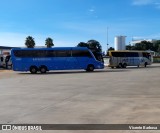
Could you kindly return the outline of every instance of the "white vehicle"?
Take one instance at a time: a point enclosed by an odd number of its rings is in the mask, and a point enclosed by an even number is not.
[[[109,55],[110,59],[109,60],[109,64],[108,66],[112,68],[116,67],[117,68],[126,68],[128,66],[142,66],[146,67],[147,65],[151,65],[152,61],[151,54],[147,52],[143,51],[145,52],[141,51],[109,51]]]
[[[3,65],[4,58],[2,54],[0,54],[0,68],[4,66]]]
[[[5,68],[6,68],[6,62],[7,64],[8,68],[12,68],[12,64],[11,57],[10,55],[0,55],[0,67]]]

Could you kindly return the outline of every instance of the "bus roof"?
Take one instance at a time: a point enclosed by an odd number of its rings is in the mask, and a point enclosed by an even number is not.
[[[75,50],[88,50],[88,48],[86,47],[54,47],[52,48],[14,48],[11,50],[72,50],[70,49]]]

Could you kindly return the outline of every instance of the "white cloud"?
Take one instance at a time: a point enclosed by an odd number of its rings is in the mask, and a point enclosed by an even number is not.
[[[141,6],[152,5],[154,7],[158,9],[160,9],[160,0],[133,0],[132,5],[137,6]]]
[[[155,1],[153,0],[133,0],[133,5],[146,5],[151,4]]]
[[[160,2],[155,2],[157,3],[154,3],[156,7],[156,8],[160,9]]]
[[[141,40],[146,39],[158,39],[159,41],[160,37],[160,33],[156,33],[158,34],[153,34],[145,36],[137,36],[131,37],[135,40],[140,40],[143,39]]]
[[[89,12],[95,12],[95,6],[92,6],[89,10]]]
[[[88,10],[88,15],[89,15],[95,18],[98,18],[96,10],[96,8],[97,7],[93,6],[89,9]]]
[[[92,12],[96,11],[93,9],[88,10],[91,12]]]

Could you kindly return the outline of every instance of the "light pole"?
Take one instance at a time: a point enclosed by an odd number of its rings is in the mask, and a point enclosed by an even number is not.
[[[108,40],[108,30],[109,28],[107,26],[107,53],[108,51],[108,45],[109,47]]]

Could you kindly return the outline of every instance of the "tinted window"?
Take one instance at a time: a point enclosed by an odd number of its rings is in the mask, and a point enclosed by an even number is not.
[[[29,50],[16,50],[14,51],[13,52],[16,57],[56,57],[54,56],[59,57],[66,57],[71,56],[70,51],[58,50],[57,51],[51,50],[46,51],[48,50],[31,50],[33,51]]]
[[[139,57],[139,56],[138,52],[112,52],[112,56],[115,57]]]
[[[13,52],[16,57],[47,57],[47,51],[45,50],[31,50],[33,51],[29,50],[17,50],[13,51]]]
[[[115,57],[125,57],[125,52],[112,52],[112,56]]]
[[[71,51],[69,50],[47,50],[49,51],[45,50],[14,50],[13,52],[16,57],[70,57],[71,55]],[[75,57],[92,57],[89,51],[85,50],[73,50],[72,52],[72,56]]]
[[[89,51],[85,50],[86,51],[82,50],[73,50],[72,52],[72,56],[75,57],[92,57]]]
[[[139,53],[137,52],[126,52],[126,57],[139,57]]]
[[[56,56],[56,52],[54,50],[50,50],[48,51],[47,52],[47,57],[55,57]]]
[[[59,50],[55,51],[55,56],[58,57],[70,57],[71,55],[71,51],[69,50]]]
[[[37,50],[36,51],[33,51],[33,55],[36,55],[34,57],[47,57],[47,51],[46,50],[38,50],[38,51]],[[30,56],[33,57],[32,55]],[[31,53],[32,54],[32,53]]]
[[[132,55],[131,57],[139,57],[139,54],[136,52],[132,52],[131,56]]]
[[[149,59],[151,55],[149,54],[151,53],[142,53],[143,55],[143,57],[145,57]]]

